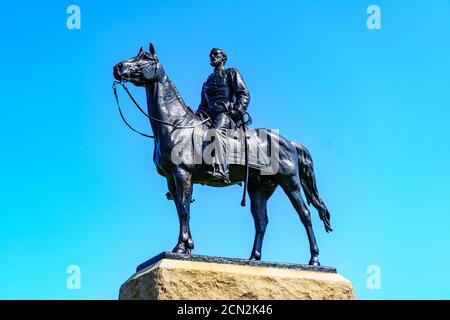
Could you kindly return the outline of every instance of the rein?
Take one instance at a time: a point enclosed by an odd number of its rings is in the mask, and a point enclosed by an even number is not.
[[[168,125],[176,129],[185,129],[194,128],[204,124],[211,120],[209,117],[197,124],[192,126],[178,126],[174,124],[153,117],[147,114],[140,106],[134,98],[126,85],[124,81],[120,81],[114,80],[112,87],[119,113],[124,123],[133,131],[147,138],[155,138],[155,136],[149,135],[141,132],[132,127],[128,122],[125,117],[120,106],[119,100],[117,92],[117,84],[120,84],[132,101],[142,114],[148,118],[149,120]]]
[[[125,88],[123,83],[119,81],[114,81],[112,86],[116,102],[119,112],[120,115],[124,123],[133,131],[144,137],[149,138],[155,138],[155,136],[152,136],[141,132],[135,129],[129,124],[124,116],[120,106],[116,85],[119,83],[120,84]],[[148,115],[139,107],[139,108],[148,118]],[[138,104],[135,101],[136,105]],[[129,91],[127,90],[126,90],[127,92]]]

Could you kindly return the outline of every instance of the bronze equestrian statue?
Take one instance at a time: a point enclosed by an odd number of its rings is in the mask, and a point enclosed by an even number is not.
[[[158,173],[166,178],[169,191],[176,205],[180,227],[178,241],[172,252],[189,255],[194,247],[189,224],[191,203],[194,184],[199,184],[222,187],[240,183],[245,180],[246,172],[245,166],[239,162],[228,163],[229,171],[228,178],[225,166],[219,169],[223,173],[218,180],[215,168],[193,162],[195,149],[190,149],[196,136],[201,136],[213,126],[220,130],[228,120],[217,120],[220,115],[226,113],[235,123],[245,111],[249,101],[248,91],[236,100],[236,95],[233,90],[246,87],[235,69],[231,69],[229,79],[237,83],[237,87],[232,86],[220,93],[220,100],[213,93],[214,89],[209,89],[208,78],[202,90],[205,100],[200,105],[199,112],[195,113],[185,104],[177,90],[167,75],[155,52],[154,47],[151,43],[149,53],[141,49],[135,57],[121,62],[114,66],[113,73],[116,83],[123,84],[129,82],[146,90],[147,102],[147,112],[140,110],[148,116],[154,135],[154,154],[153,159]],[[252,160],[248,178],[248,193],[251,203],[251,209],[256,232],[250,259],[260,260],[263,240],[268,222],[267,209],[267,201],[279,185],[289,198],[306,230],[309,242],[311,256],[309,265],[319,266],[319,251],[314,234],[309,210],[302,198],[302,189],[308,202],[316,208],[327,232],[332,232],[329,212],[318,193],[311,155],[305,147],[299,143],[290,141],[268,129],[248,130],[248,144],[252,150],[277,142],[278,150],[276,157],[277,169],[271,174],[264,173],[255,166],[256,161]],[[222,141],[239,149],[236,138],[228,135]],[[214,115],[212,107],[215,102],[221,103],[224,108]],[[221,56],[223,66],[224,56],[222,50],[213,50],[211,60],[216,59],[215,54]],[[173,161],[174,150],[178,150],[183,146],[179,155],[182,161]],[[227,70],[220,70],[219,80],[227,76]],[[206,112],[212,120],[201,116],[202,111]],[[269,139],[259,138],[264,133]],[[222,138],[221,133],[215,133]],[[138,105],[131,95],[133,102]]]

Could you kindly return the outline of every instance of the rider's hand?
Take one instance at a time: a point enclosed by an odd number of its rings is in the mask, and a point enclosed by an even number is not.
[[[235,120],[233,121],[238,121],[242,119],[242,114],[240,110],[234,109],[232,110],[230,110],[229,114],[231,119]]]

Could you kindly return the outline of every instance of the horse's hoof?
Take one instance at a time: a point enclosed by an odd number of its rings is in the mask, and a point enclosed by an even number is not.
[[[320,262],[319,262],[318,258],[311,258],[310,262],[309,260],[309,265],[312,266],[318,267],[320,266]]]
[[[261,259],[261,254],[258,252],[254,252],[249,259],[249,260],[254,261],[260,261]]]
[[[181,254],[186,254],[186,251],[184,249],[180,248],[174,248],[172,251],[172,253]]]
[[[190,249],[186,249],[184,243],[180,243],[182,244],[178,244],[172,251],[173,253],[180,254],[189,255],[190,253]]]

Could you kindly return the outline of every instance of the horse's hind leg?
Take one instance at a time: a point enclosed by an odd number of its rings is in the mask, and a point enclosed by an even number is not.
[[[269,198],[273,193],[277,186],[278,185],[269,179],[270,178],[265,179],[262,177],[258,177],[258,180],[250,180],[248,190],[251,202],[251,212],[254,220],[255,230],[256,231],[255,236],[254,243],[251,255],[250,260],[261,260],[261,255],[262,245],[266,229],[268,223],[267,208],[267,202]]]
[[[309,262],[310,265],[318,266],[320,265],[318,257],[319,253],[319,249],[316,240],[313,229],[309,210],[303,200],[301,193],[300,181],[297,177],[293,177],[288,183],[281,184],[283,189],[289,198],[291,202],[298,214],[306,230],[309,242],[310,248],[311,258]]]

